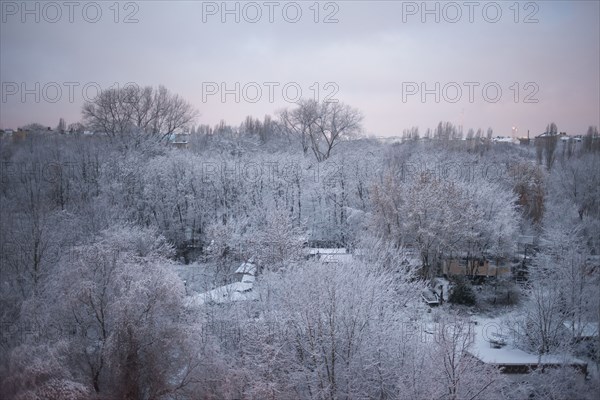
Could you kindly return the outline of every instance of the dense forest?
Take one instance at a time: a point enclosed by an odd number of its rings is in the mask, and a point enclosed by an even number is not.
[[[49,130],[36,123],[0,137],[0,252],[0,392],[3,399],[508,399],[558,399],[595,398],[598,391],[600,297],[600,139],[594,126],[577,138],[561,136],[553,123],[524,145],[494,141],[492,130],[467,130],[443,122],[421,133],[412,127],[396,143],[363,136],[361,111],[341,103],[306,101],[261,120],[249,117],[239,125],[196,126],[197,114],[186,101],[162,88],[112,89],[83,107],[82,122]],[[516,347],[539,357],[550,354],[586,361],[586,376],[564,363],[555,368],[539,368],[515,380],[500,369],[467,356],[473,316],[504,317],[505,324],[498,328],[509,333]],[[203,293],[239,281],[236,272],[243,262],[256,266],[251,298],[244,301],[198,301]],[[482,260],[511,269],[509,274],[478,279],[474,271],[455,277],[445,267],[452,260]],[[306,256],[309,248],[343,249],[353,256],[349,262],[325,263]],[[422,291],[433,290],[440,279],[448,283],[437,308],[425,304]],[[581,341],[585,326],[595,326],[595,340]]]

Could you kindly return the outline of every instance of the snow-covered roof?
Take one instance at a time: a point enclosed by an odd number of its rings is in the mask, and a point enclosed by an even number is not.
[[[599,326],[598,322],[585,322],[580,324],[576,322],[574,324],[570,321],[564,321],[563,324],[564,327],[570,330],[573,329],[580,337],[584,338],[588,338],[597,337],[599,332],[598,330]]]
[[[347,262],[351,262],[353,258],[351,254],[347,254],[342,253],[338,254],[321,254],[319,260],[324,263],[332,263]]]
[[[351,262],[353,258],[352,254],[348,253],[346,248],[309,248],[305,250],[307,255],[317,257],[322,263],[327,263]]]
[[[312,255],[324,255],[343,254],[347,254],[347,252],[346,248],[309,248],[309,254]]]
[[[253,300],[257,299],[257,293],[252,291],[253,286],[253,282],[236,282],[231,284],[225,285],[204,293],[191,296],[187,301],[187,306],[197,306],[209,303],[218,303],[218,304],[230,302]]]
[[[256,267],[254,264],[247,262],[243,262],[238,269],[234,272],[237,274],[241,274],[256,275],[256,271],[257,271]]]

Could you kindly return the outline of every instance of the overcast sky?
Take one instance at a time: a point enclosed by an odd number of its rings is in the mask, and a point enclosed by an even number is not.
[[[493,128],[496,135],[510,135],[516,126],[519,135],[542,133],[549,122],[556,122],[560,131],[572,134],[584,134],[589,125],[600,125],[600,10],[598,1],[479,2],[423,2],[378,1],[292,2],[208,2],[190,1],[96,2],[19,2],[2,1],[0,36],[0,78],[2,85],[0,128],[14,128],[34,121],[54,127],[62,116],[69,123],[81,120],[81,106],[86,98],[93,98],[98,88],[103,89],[132,82],[139,85],[163,85],[190,101],[201,112],[197,124],[216,124],[222,119],[235,126],[248,114],[261,118],[293,104],[300,89],[304,98],[336,99],[357,108],[364,114],[365,134],[380,136],[400,135],[405,128],[418,125],[422,131],[442,120],[469,128]]]

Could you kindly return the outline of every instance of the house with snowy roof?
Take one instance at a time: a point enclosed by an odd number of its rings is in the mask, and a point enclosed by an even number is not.
[[[235,270],[235,282],[221,286],[209,291],[191,296],[186,300],[187,306],[192,307],[207,304],[220,304],[241,301],[257,300],[258,296],[253,289],[256,278],[257,270],[256,265],[250,262],[244,262]]]
[[[349,253],[346,248],[308,248],[307,251],[307,259],[314,259],[320,261],[324,263],[344,263],[352,261],[352,254]]]
[[[187,133],[174,133],[169,136],[168,141],[169,145],[176,148],[184,149],[189,147],[190,137],[191,135]]]
[[[255,300],[258,298],[257,293],[253,291],[253,287],[254,281],[247,281],[243,282],[235,282],[227,285],[221,286],[207,292],[191,296],[186,299],[187,306],[192,307],[207,304],[221,304],[233,302]]]
[[[240,279],[245,275],[247,275],[256,276],[257,272],[257,268],[255,264],[251,262],[243,262],[237,269],[235,272],[236,277]]]

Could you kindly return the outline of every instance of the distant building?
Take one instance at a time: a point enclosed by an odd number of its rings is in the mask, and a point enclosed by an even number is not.
[[[337,263],[348,262],[352,261],[352,254],[348,253],[346,248],[309,248],[307,256],[308,259],[315,259],[320,261],[324,263]]]
[[[189,144],[190,134],[184,133],[180,133],[176,134],[171,134],[168,140],[169,145],[175,147],[175,148],[184,149],[189,148]]]
[[[503,277],[510,276],[511,272],[510,264],[498,264],[494,261],[486,259],[474,258],[461,258],[459,259],[452,259],[444,260],[442,266],[442,271],[445,276],[467,276],[483,278],[492,277]]]
[[[511,137],[503,136],[497,136],[491,140],[495,143],[513,143],[514,141],[515,140]]]
[[[554,137],[558,136],[558,134],[550,132],[544,132],[537,136],[536,135],[536,139],[541,139],[550,137]]]
[[[566,132],[555,133],[551,132],[545,132],[535,137],[535,141],[537,142],[539,141],[543,141],[551,139],[559,139],[563,140],[565,137],[568,141],[568,135],[567,137]]]

